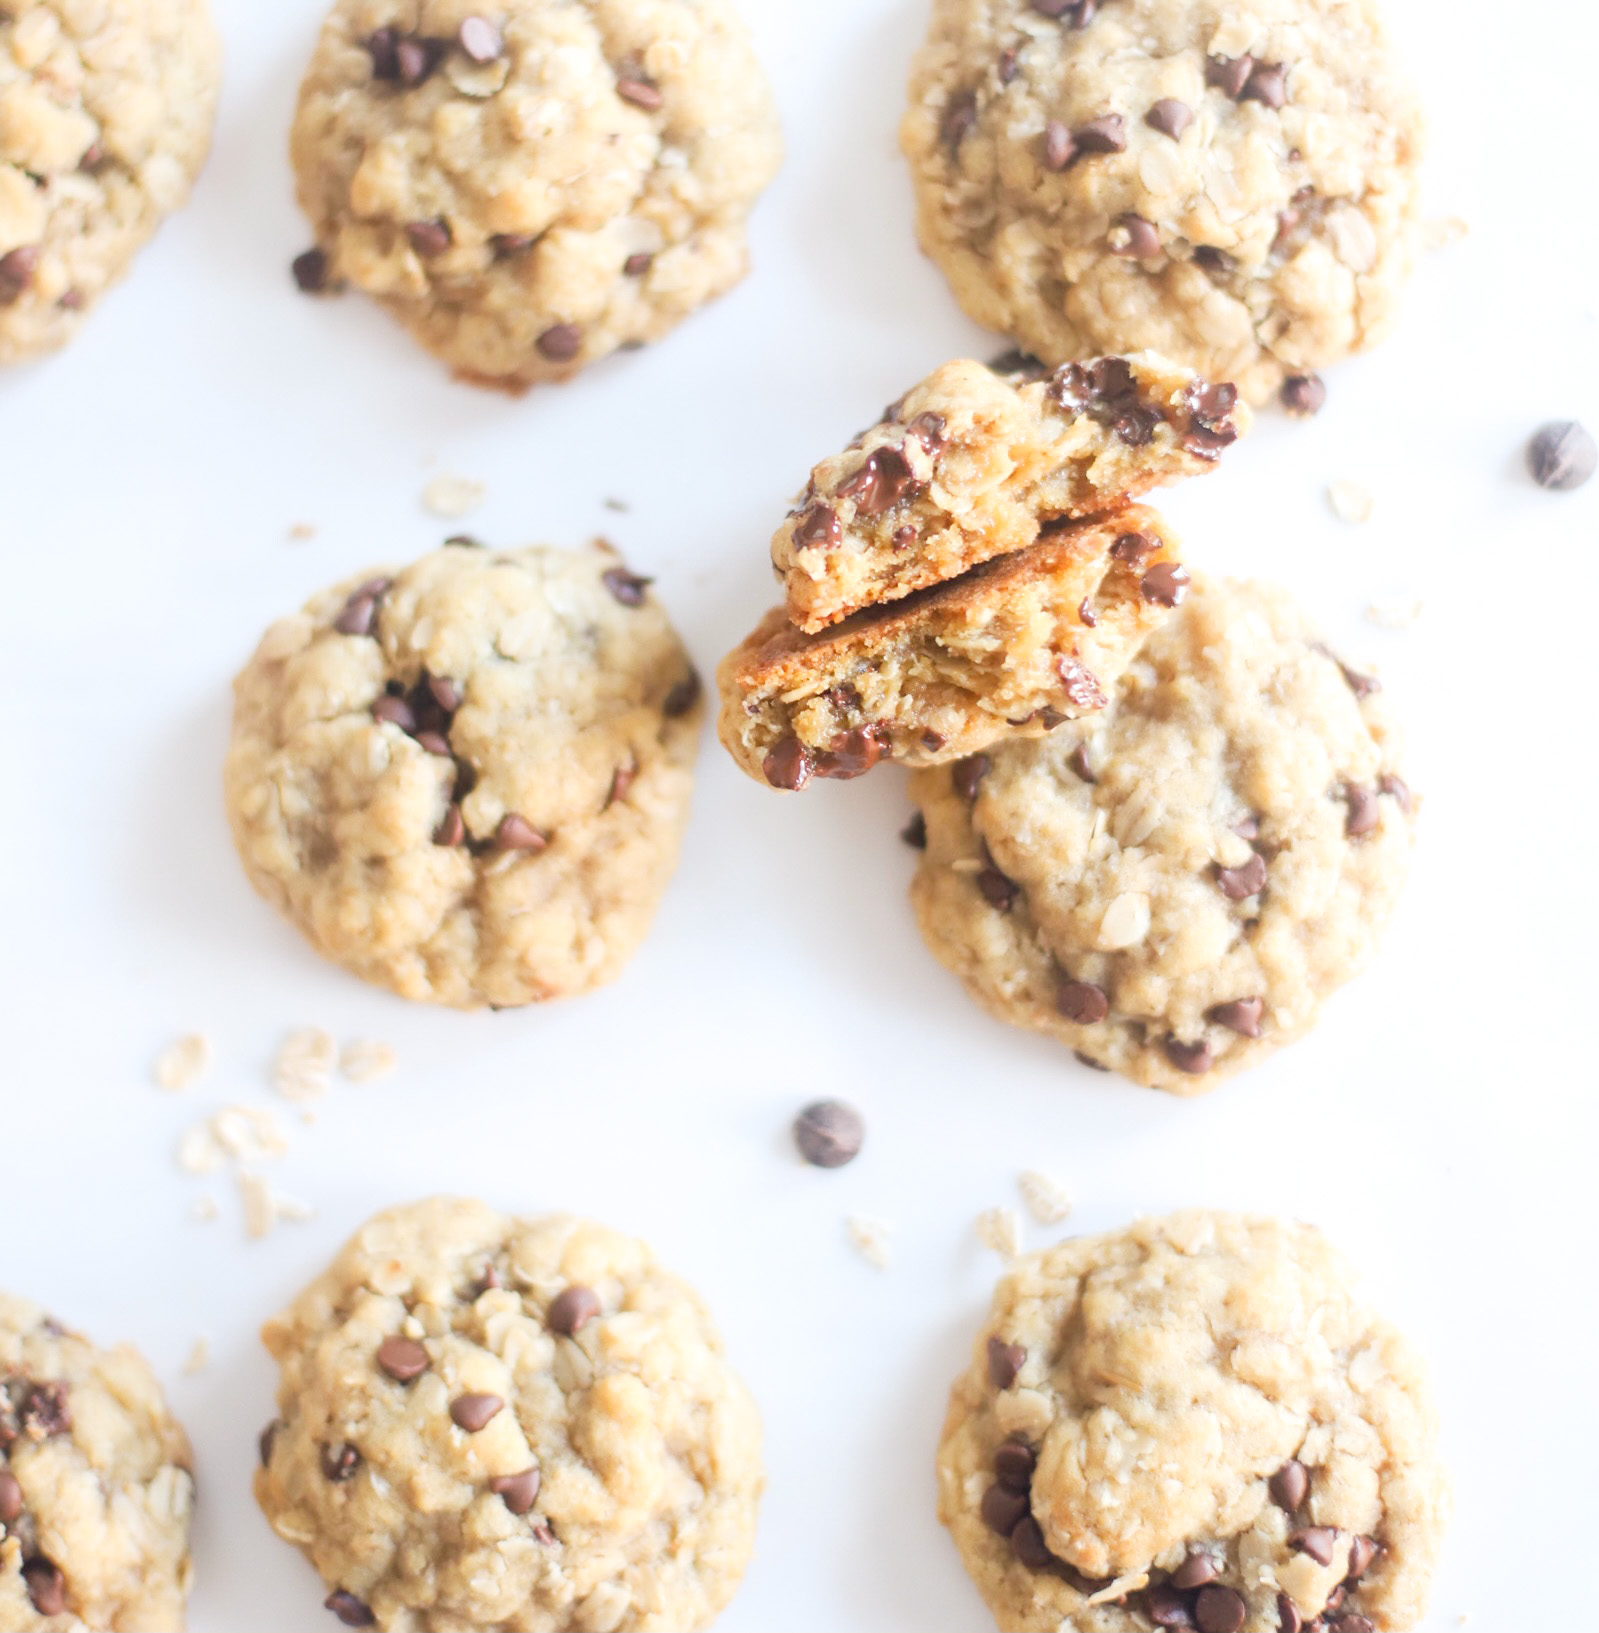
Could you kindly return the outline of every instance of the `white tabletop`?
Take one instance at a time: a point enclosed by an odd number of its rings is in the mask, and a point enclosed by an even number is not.
[[[309,239],[292,203],[285,134],[322,0],[217,0],[229,57],[217,151],[197,192],[66,354],[0,378],[5,593],[0,596],[0,695],[6,699],[0,867],[6,1055],[0,1279],[104,1341],[131,1338],[153,1359],[198,1447],[196,1633],[329,1628],[315,1575],[257,1514],[248,1484],[276,1380],[255,1332],[371,1210],[433,1191],[476,1193],[512,1210],[577,1209],[641,1234],[705,1292],[765,1413],[770,1481],[757,1553],[725,1633],[975,1633],[991,1624],[934,1517],[932,1459],[945,1398],[999,1265],[972,1227],[1030,1165],[1058,1174],[1078,1198],[1071,1230],[1192,1203],[1281,1211],[1319,1222],[1368,1269],[1375,1297],[1432,1355],[1459,1506],[1428,1627],[1494,1633],[1599,1627],[1583,1574],[1598,1526],[1594,1175],[1596,1070],[1593,599],[1599,580],[1599,481],[1574,496],[1540,493],[1521,472],[1521,444],[1545,418],[1599,419],[1599,123],[1589,85],[1599,28],[1572,0],[1390,0],[1435,120],[1429,212],[1468,220],[1471,235],[1424,266],[1397,335],[1371,358],[1331,372],[1329,406],[1308,426],[1268,417],[1217,473],[1166,502],[1200,568],[1271,575],[1294,586],[1353,660],[1376,662],[1410,729],[1414,783],[1428,796],[1414,878],[1379,960],[1302,1044],[1189,1104],[1079,1069],[1058,1046],[987,1021],[921,946],[909,912],[900,772],[782,798],[742,778],[707,734],[685,859],[649,942],[615,987],[545,1010],[468,1016],[405,1005],[326,966],[251,893],[232,854],[218,795],[232,677],[266,623],[346,572],[419,554],[452,530],[419,504],[431,475],[459,472],[488,487],[469,528],[492,542],[615,540],[658,585],[706,673],[772,599],[766,540],[808,467],[937,362],[999,348],[968,325],[916,247],[895,127],[924,0],[745,0],[779,89],[792,153],[754,222],[754,276],[659,347],[518,401],[457,386],[369,304],[299,297],[286,267]],[[276,1105],[292,1136],[273,1183],[317,1204],[318,1218],[246,1241],[234,1192],[177,1170],[179,1132],[227,1102]],[[386,1083],[335,1087],[309,1127],[270,1091],[267,1066],[283,1033],[306,1024],[392,1042],[401,1067]],[[822,1090],[854,1100],[870,1119],[863,1158],[836,1174],[801,1168],[785,1141],[793,1110]],[[217,1068],[181,1096],[151,1086],[153,1056],[189,1028],[215,1039]],[[893,1268],[869,1269],[844,1240],[851,1211],[894,1225]],[[1332,480],[1361,482],[1376,498],[1366,527],[1336,521],[1323,495]],[[1367,623],[1366,605],[1421,597],[1423,616],[1402,632]],[[212,1339],[209,1366],[181,1375],[197,1335]]]

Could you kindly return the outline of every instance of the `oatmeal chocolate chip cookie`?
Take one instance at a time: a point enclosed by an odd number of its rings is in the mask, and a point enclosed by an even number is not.
[[[1415,801],[1398,773],[1396,735],[1376,682],[1338,663],[1285,593],[1265,585],[1196,582],[1185,603],[1150,636],[1097,718],[1066,725],[1043,741],[995,747],[985,764],[917,772],[910,789],[925,818],[927,846],[911,895],[930,948],[997,1018],[1059,1037],[1089,1063],[1180,1094],[1199,1093],[1310,1029],[1326,996],[1366,964],[1392,911],[1409,867]]]
[[[371,294],[463,379],[515,390],[565,378],[618,348],[657,340],[697,307],[738,283],[747,268],[745,218],[781,162],[781,141],[771,91],[739,18],[727,0],[507,0],[486,11],[470,0],[336,0],[303,84],[291,143],[300,199],[319,246],[295,263],[300,286],[314,291],[347,282]]]
[[[673,868],[688,810],[702,706],[698,676],[648,585],[605,549],[580,554],[539,547],[495,553],[463,545],[438,550],[405,569],[366,575],[325,592],[268,631],[235,685],[235,718],[225,777],[227,809],[241,858],[255,887],[290,917],[326,957],[402,996],[464,1007],[512,1006],[584,991],[614,977],[644,937]]]
[[[1408,1342],[1360,1302],[1349,1266],[1312,1226],[1194,1210],[1097,1237],[1072,1239],[1018,1262],[1000,1283],[969,1368],[955,1383],[938,1458],[939,1511],[1000,1628],[1022,1632],[1134,1633],[1154,1627],[1332,1633],[1411,1629],[1422,1616],[1449,1511],[1428,1381]]]
[[[1054,523],[1032,547],[984,564],[955,580],[860,614],[816,635],[802,634],[776,608],[720,668],[720,738],[744,771],[781,789],[799,790],[814,776],[852,778],[889,757],[911,766],[937,765],[969,756],[1002,739],[1036,737],[1105,706],[1109,688],[1149,633],[1186,595],[1190,575],[1177,561],[1171,532],[1153,510],[1132,506],[1099,521]]]
[[[128,1345],[104,1352],[60,1326],[26,1300],[0,1295],[0,1626],[18,1633],[79,1633],[86,1629],[122,1630],[126,1633],[179,1633],[192,1575],[188,1536],[195,1491],[188,1440],[167,1409],[159,1385],[145,1360]]]
[[[1129,358],[1108,357],[1051,371],[1014,355],[989,367],[964,359],[947,364],[912,389],[844,452],[815,466],[804,494],[773,540],[773,564],[786,586],[789,615],[798,627],[812,634],[857,611],[955,577],[980,562],[1030,546],[1050,519],[1101,514],[1149,490],[1207,470],[1248,424],[1232,385],[1210,383],[1150,353]]]
[[[71,339],[92,304],[118,279],[163,219],[183,204],[208,152],[221,75],[220,45],[204,0],[8,0],[0,9],[0,364],[12,363],[56,349]]]
[[[575,1218],[509,1219],[477,1202],[436,1199],[378,1214],[348,1243],[330,1269],[263,1333],[281,1368],[280,1417],[263,1432],[255,1495],[277,1533],[303,1550],[332,1590],[326,1604],[347,1625],[457,1633],[466,1629],[678,1633],[706,1626],[732,1597],[751,1554],[761,1484],[759,1418],[696,1294],[658,1266],[644,1244]]]
[[[1248,401],[1261,402],[1285,382],[1373,344],[1390,328],[1416,253],[1422,119],[1371,0],[935,0],[930,38],[917,58],[901,140],[913,170],[921,240],[971,316],[1049,361],[1146,346],[1238,386]]]

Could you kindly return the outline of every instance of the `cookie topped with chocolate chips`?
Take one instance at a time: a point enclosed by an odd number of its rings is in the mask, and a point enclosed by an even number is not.
[[[435,1199],[381,1213],[359,1230],[327,1271],[263,1331],[280,1371],[279,1416],[263,1431],[255,1495],[277,1533],[303,1550],[329,1587],[327,1606],[344,1625],[452,1633],[475,1629],[693,1630],[707,1627],[733,1595],[751,1554],[762,1479],[758,1415],[699,1299],[638,1241],[573,1218],[509,1219],[471,1200]]]
[[[1374,0],[935,0],[930,34],[916,61],[901,137],[916,187],[919,237],[970,316],[1050,362],[1150,347],[1262,402],[1287,382],[1374,344],[1392,325],[1417,252],[1422,121],[1414,95],[1397,66]]]
[[[698,676],[646,579],[631,572],[607,546],[580,554],[542,547],[490,552],[462,540],[404,568],[362,574],[313,598],[301,612],[272,626],[235,684],[234,728],[224,776],[227,809],[239,854],[255,887],[291,918],[326,957],[402,996],[464,1007],[508,1007],[584,991],[613,977],[642,941],[674,865],[688,809],[702,705]]]
[[[82,1629],[148,1629],[152,1633],[180,1633],[192,1576],[189,1541],[195,1490],[188,1438],[169,1412],[151,1367],[129,1345],[101,1351],[27,1301],[0,1294],[0,1626],[18,1633],[53,1633]]]
[[[466,0],[335,0],[301,88],[291,141],[300,202],[311,222],[316,245],[294,263],[295,279],[312,294],[348,284],[375,297],[461,379],[512,390],[567,378],[610,352],[658,340],[693,310],[736,284],[747,269],[746,218],[781,162],[781,140],[771,90],[740,17],[726,0],[508,0],[478,11]]]
[[[1397,735],[1377,681],[1338,662],[1286,593],[1267,585],[1195,581],[1184,602],[1151,635],[1095,718],[1065,724],[1041,741],[996,745],[977,774],[967,763],[915,773],[910,789],[925,821],[926,845],[911,894],[930,948],[997,1018],[1056,1036],[1088,1062],[1182,1095],[1200,1092],[1310,1030],[1325,999],[1371,958],[1407,875],[1418,801],[1401,776]]]
[[[1210,382],[1153,354],[1101,358],[1051,371],[1018,356],[999,359],[991,368],[967,359],[947,363],[906,393],[843,452],[821,461],[772,542],[772,560],[787,592],[788,614],[797,627],[812,634],[866,607],[893,601],[960,575],[977,564],[1031,546],[1051,523],[1110,512],[1138,495],[1210,469],[1249,422],[1232,385]]]
[[[1154,1628],[1350,1633],[1414,1627],[1423,1615],[1450,1508],[1428,1379],[1409,1342],[1363,1304],[1351,1269],[1312,1226],[1194,1210],[1063,1243],[1017,1262],[999,1284],[968,1368],[954,1385],[938,1458],[939,1512],[1000,1627],[1020,1633],[1135,1633]]]

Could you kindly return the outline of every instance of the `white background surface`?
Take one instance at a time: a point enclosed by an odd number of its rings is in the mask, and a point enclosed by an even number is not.
[[[250,892],[232,855],[218,799],[232,676],[266,623],[343,573],[420,554],[450,530],[419,507],[428,476],[454,470],[489,484],[470,529],[497,544],[610,535],[659,586],[706,673],[772,598],[765,541],[807,468],[934,364],[999,345],[969,328],[911,239],[909,189],[893,136],[923,0],[745,0],[780,93],[792,155],[755,220],[753,278],[659,347],[517,402],[455,386],[372,307],[299,298],[286,268],[307,237],[292,204],[285,133],[322,0],[217,0],[230,58],[216,153],[197,192],[67,354],[0,378],[4,585],[0,600],[3,1085],[0,1285],[35,1296],[102,1341],[132,1338],[153,1358],[198,1446],[196,1633],[276,1633],[332,1627],[311,1569],[268,1531],[247,1490],[275,1379],[255,1332],[371,1210],[432,1191],[474,1192],[512,1210],[576,1209],[640,1233],[706,1293],[765,1412],[770,1480],[757,1556],[724,1633],[976,1633],[990,1624],[933,1515],[932,1457],[944,1401],[998,1267],[971,1223],[1033,1164],[1069,1183],[1085,1230],[1189,1202],[1281,1211],[1318,1221],[1368,1269],[1376,1299],[1423,1343],[1435,1366],[1459,1505],[1429,1627],[1504,1633],[1599,1627],[1599,1600],[1582,1586],[1599,1529],[1593,1174],[1596,1093],[1593,598],[1599,583],[1599,481],[1575,496],[1541,494],[1521,474],[1520,445],[1542,419],[1580,415],[1599,430],[1599,134],[1589,83],[1599,28],[1574,0],[1391,0],[1434,118],[1430,213],[1466,217],[1472,236],[1424,267],[1398,335],[1370,358],[1334,371],[1325,414],[1303,427],[1269,417],[1214,476],[1168,499],[1197,565],[1289,581],[1355,660],[1375,659],[1407,720],[1426,814],[1414,879],[1378,965],[1334,1003],[1316,1035],[1204,1100],[1187,1104],[1082,1070],[1057,1046],[986,1021],[920,945],[908,908],[900,773],[780,798],[741,778],[707,735],[688,851],[651,940],[613,989],[543,1011],[465,1016],[405,1005],[326,966]],[[248,1243],[232,1191],[175,1169],[179,1131],[223,1102],[268,1103],[267,1065],[283,1032],[308,1023],[394,1043],[402,1069],[385,1084],[337,1088],[273,1175],[321,1216]],[[823,1089],[858,1102],[871,1123],[865,1156],[835,1175],[802,1169],[785,1143],[792,1111]],[[219,1067],[181,1098],[150,1085],[159,1048],[189,1027],[215,1038]],[[850,1210],[896,1225],[894,1269],[869,1270],[843,1240]],[[1342,477],[1370,487],[1377,510],[1360,530],[1332,519],[1322,489]],[[1404,634],[1362,622],[1370,598],[1421,593],[1426,614]],[[203,1374],[179,1376],[197,1334],[215,1344]],[[190,1221],[199,1193],[220,1199],[217,1223]]]

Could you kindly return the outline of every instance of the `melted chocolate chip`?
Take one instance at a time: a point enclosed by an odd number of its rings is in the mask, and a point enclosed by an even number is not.
[[[846,1165],[858,1155],[864,1142],[865,1128],[864,1119],[855,1108],[839,1100],[822,1100],[806,1106],[794,1121],[793,1130],[796,1145],[805,1163],[831,1170]]]
[[[1206,1019],[1245,1037],[1256,1038],[1261,1035],[1261,1021],[1264,1009],[1263,999],[1257,997],[1249,997],[1214,1005],[1206,1013]]]
[[[484,1392],[471,1392],[461,1395],[452,1401],[449,1410],[452,1421],[465,1432],[472,1433],[480,1432],[503,1410],[505,1403],[500,1395]]]
[[[806,785],[815,771],[815,763],[810,752],[793,736],[782,739],[765,757],[763,763],[763,774],[771,786],[791,791],[801,791]]]
[[[301,292],[312,294],[324,293],[328,288],[330,264],[326,252],[318,248],[312,248],[295,257],[291,264],[291,269],[296,285]]]
[[[843,536],[841,523],[836,511],[830,506],[818,504],[812,506],[801,515],[793,530],[793,542],[796,549],[833,548],[840,544]]]
[[[566,1336],[573,1336],[601,1314],[601,1306],[597,1295],[587,1286],[573,1284],[566,1288],[550,1303],[545,1318],[551,1330]]]
[[[415,221],[407,224],[405,231],[408,240],[418,255],[424,258],[434,258],[445,253],[451,247],[452,237],[448,223],[441,219]]]
[[[1265,887],[1268,877],[1268,868],[1264,858],[1255,852],[1241,866],[1230,868],[1218,867],[1216,874],[1218,884],[1223,894],[1230,900],[1241,901],[1259,893]]]
[[[982,781],[991,769],[992,764],[991,757],[980,752],[956,763],[951,769],[951,782],[956,793],[964,799],[975,800]]]
[[[1143,1611],[1158,1628],[1191,1629],[1194,1625],[1189,1596],[1168,1585],[1163,1584],[1150,1588],[1144,1598]]]
[[[1585,485],[1599,467],[1599,446],[1592,435],[1578,422],[1569,421],[1546,424],[1532,438],[1526,451],[1529,471],[1539,486],[1550,491],[1573,491]]]
[[[606,571],[602,576],[603,583],[616,601],[624,606],[635,608],[644,604],[646,597],[645,591],[654,580],[633,573],[623,567],[614,567]]]
[[[1285,412],[1296,417],[1311,417],[1317,414],[1325,404],[1327,393],[1325,384],[1319,375],[1310,373],[1291,375],[1285,379],[1279,393],[1280,401]]]
[[[997,1483],[989,1486],[981,1501],[980,1514],[985,1524],[997,1534],[1008,1537],[1031,1509],[1027,1494]]]
[[[1201,1075],[1210,1070],[1214,1063],[1214,1057],[1210,1045],[1202,1040],[1191,1043],[1180,1040],[1173,1036],[1166,1039],[1164,1049],[1167,1059],[1178,1070],[1189,1075]]]
[[[1108,700],[1096,676],[1085,666],[1073,658],[1063,655],[1057,661],[1057,672],[1068,700],[1080,711],[1090,711],[1104,708]]]
[[[1175,562],[1164,561],[1150,568],[1142,577],[1141,592],[1145,601],[1170,608],[1178,606],[1186,596],[1192,578],[1187,570]]]
[[[855,728],[835,734],[827,751],[815,757],[815,775],[840,780],[848,780],[863,774],[871,769],[890,752],[886,726],[874,724]]]
[[[330,1610],[343,1625],[356,1628],[365,1628],[375,1625],[375,1617],[370,1608],[353,1594],[345,1590],[335,1590],[324,1602],[326,1609]]]
[[[884,446],[868,456],[864,464],[836,489],[838,496],[855,498],[857,516],[873,517],[886,511],[906,497],[916,485],[914,475],[902,449]]]
[[[901,839],[909,847],[920,850],[926,850],[928,840],[925,817],[922,812],[916,811],[899,834]]]
[[[1200,1588],[1194,1603],[1195,1623],[1202,1633],[1240,1633],[1247,1619],[1248,1605],[1242,1594],[1229,1587],[1212,1584]]]
[[[1044,1539],[1041,1528],[1032,1516],[1028,1514],[1012,1531],[1010,1539],[1014,1555],[1024,1567],[1034,1570],[1045,1570],[1054,1563],[1054,1557],[1050,1552]]]
[[[909,422],[906,429],[907,438],[916,440],[930,457],[936,457],[943,447],[947,439],[947,421],[943,415],[929,411],[920,413]]]
[[[1193,1549],[1172,1573],[1169,1580],[1173,1587],[1184,1590],[1196,1589],[1214,1581],[1220,1574],[1220,1566],[1214,1554],[1202,1549]]]
[[[488,18],[475,15],[464,19],[457,32],[457,40],[464,54],[473,62],[485,64],[498,60],[504,52],[504,40],[500,28]]]
[[[557,363],[569,362],[575,359],[581,351],[583,343],[583,331],[579,325],[572,323],[560,323],[550,327],[541,333],[536,342],[536,348],[545,359]]]
[[[1335,1528],[1328,1526],[1309,1526],[1296,1528],[1289,1533],[1288,1542],[1290,1548],[1303,1553],[1320,1565],[1330,1565],[1334,1555],[1337,1532]]]
[[[1036,1453],[1028,1446],[1016,1441],[1007,1441],[996,1450],[993,1463],[995,1475],[1001,1484],[1018,1491],[1027,1491],[1030,1487],[1037,1461]]]
[[[1063,1016],[1076,1024],[1091,1025],[1103,1021],[1109,1013],[1109,1001],[1105,990],[1096,984],[1063,978],[1057,989],[1056,1007]]]
[[[1309,1474],[1305,1465],[1297,1459],[1289,1459],[1268,1480],[1268,1491],[1272,1500],[1278,1507],[1290,1514],[1297,1512],[1303,1505],[1309,1493]]]
[[[1013,1386],[1027,1358],[1027,1352],[1023,1346],[1006,1342],[995,1335],[987,1341],[987,1365],[989,1380],[996,1389],[1007,1390]]]
[[[500,1496],[511,1514],[522,1516],[530,1512],[536,1500],[541,1484],[541,1471],[535,1466],[519,1473],[491,1478],[488,1488],[495,1494]]]
[[[1343,796],[1347,806],[1345,829],[1346,835],[1351,838],[1363,837],[1379,827],[1381,819],[1377,796],[1370,790],[1355,784],[1346,784],[1343,790]]]
[[[356,1447],[347,1442],[337,1446],[322,1446],[319,1459],[321,1470],[325,1478],[334,1483],[343,1483],[353,1478],[362,1461],[361,1454]]]
[[[1137,532],[1129,532],[1119,536],[1113,544],[1110,552],[1113,559],[1132,565],[1139,563],[1156,548],[1156,543],[1149,535]]]
[[[377,1364],[391,1378],[402,1383],[410,1382],[428,1369],[430,1362],[428,1352],[420,1342],[401,1336],[394,1336],[384,1340],[376,1352]]]
[[[1165,98],[1154,103],[1145,116],[1145,124],[1174,140],[1180,139],[1185,130],[1192,124],[1194,116],[1190,108],[1180,100]]]

